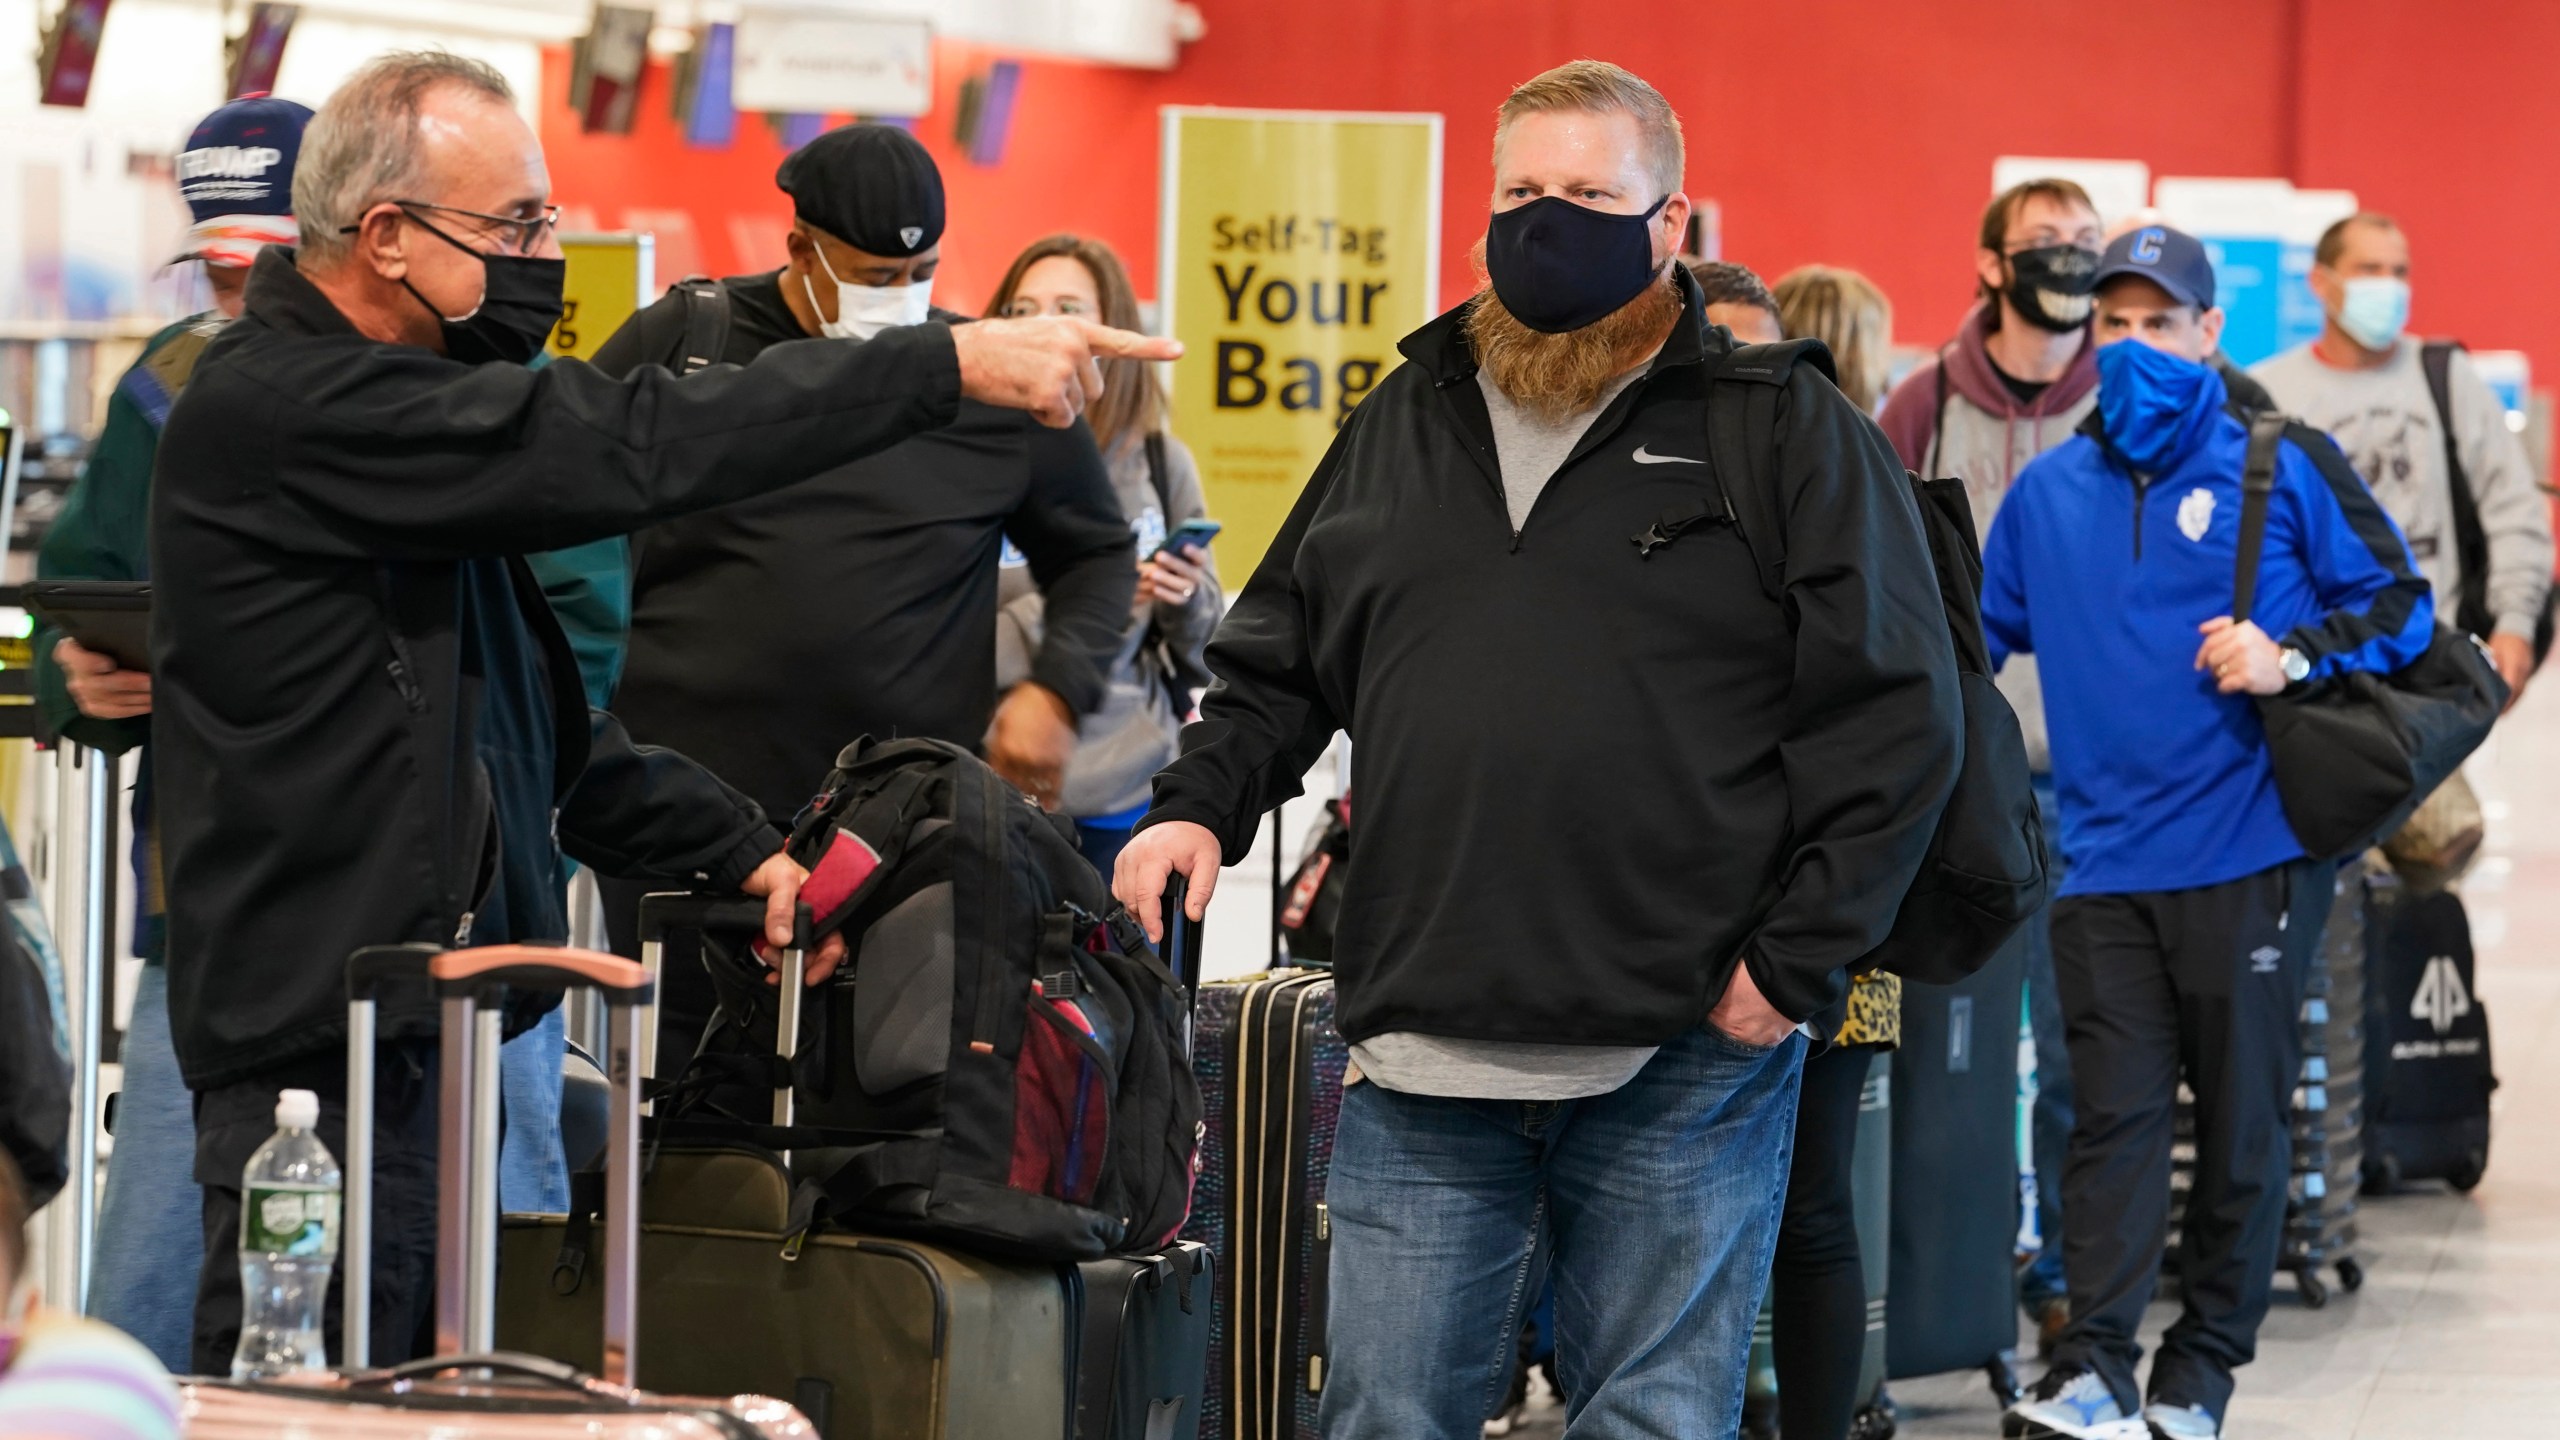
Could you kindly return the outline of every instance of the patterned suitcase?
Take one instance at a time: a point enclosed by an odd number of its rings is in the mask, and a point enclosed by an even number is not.
[[[1186,1237],[1211,1248],[1225,1295],[1214,1320],[1200,1434],[1203,1440],[1318,1440],[1317,1406],[1324,1378],[1327,1255],[1330,1241],[1325,1191],[1348,1051],[1334,1025],[1334,988],[1329,971],[1290,968],[1204,985],[1198,989],[1194,1059],[1206,1110],[1201,1169]]]

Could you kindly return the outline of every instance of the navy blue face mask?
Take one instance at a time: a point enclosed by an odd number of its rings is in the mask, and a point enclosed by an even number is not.
[[[1598,211],[1557,196],[1547,196],[1490,217],[1484,262],[1493,288],[1505,309],[1531,329],[1550,334],[1578,330],[1612,314],[1644,292],[1657,276],[1649,225],[1667,203],[1667,195],[1639,216]]]

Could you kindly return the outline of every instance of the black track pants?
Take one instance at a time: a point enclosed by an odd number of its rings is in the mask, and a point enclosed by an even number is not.
[[[2054,1358],[2094,1366],[2129,1410],[2136,1404],[2137,1331],[2156,1286],[2168,1221],[2172,1135],[2178,1083],[2183,1077],[2196,1096],[2197,1162],[2179,1257],[2186,1299],[2153,1367],[2148,1397],[2225,1413],[2235,1368],[2251,1360],[2278,1262],[2291,1164],[2290,1106],[2300,1064],[2297,1022],[2309,963],[2331,904],[2335,865],[2304,860],[2211,887],[2183,891],[2066,897],[2053,908],[2053,935],[2058,986],[2067,1026],[2076,1111],[2064,1181],[2065,1258],[2072,1317]]]

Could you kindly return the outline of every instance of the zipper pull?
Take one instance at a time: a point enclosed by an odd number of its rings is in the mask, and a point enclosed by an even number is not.
[[[468,947],[470,933],[477,913],[472,911],[464,911],[460,917],[455,933],[453,948],[459,949]]]
[[[1510,553],[1518,553],[1521,549],[1523,534],[1523,529],[1515,528],[1512,533],[1512,542],[1510,548]]]
[[[1663,524],[1657,520],[1648,530],[1629,538],[1638,549],[1640,559],[1649,559],[1653,550],[1669,543],[1672,537],[1665,533]]]

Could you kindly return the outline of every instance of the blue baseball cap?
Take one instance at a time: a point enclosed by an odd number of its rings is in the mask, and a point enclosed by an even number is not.
[[[194,220],[187,237],[187,249],[177,258],[246,267],[263,244],[293,242],[292,181],[303,133],[314,112],[299,103],[262,94],[232,101],[206,116],[195,128],[177,162],[177,178]]]
[[[2113,277],[2137,275],[2154,283],[2180,303],[2210,310],[2215,304],[2216,285],[2213,267],[2201,241],[2182,231],[2161,224],[2135,228],[2117,237],[2103,252],[2092,284],[2101,290]]]

